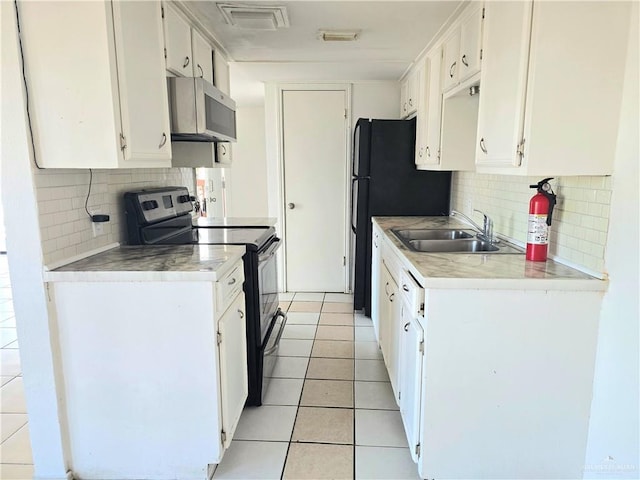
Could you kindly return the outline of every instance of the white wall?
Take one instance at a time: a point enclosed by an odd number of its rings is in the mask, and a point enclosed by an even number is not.
[[[640,219],[639,178],[640,149],[639,145],[640,85],[638,66],[640,38],[638,30],[639,6],[636,2],[632,9],[629,45],[618,145],[612,180],[611,216],[605,258],[606,265],[610,278],[610,285],[604,299],[600,320],[598,346],[589,438],[585,463],[585,478],[617,478],[636,479],[640,477],[640,451],[639,352],[640,348],[639,335],[640,310],[638,302],[640,257],[638,252],[639,224]]]
[[[398,82],[373,82],[369,83],[354,83],[352,91],[352,125],[354,125],[358,118],[385,119],[395,119],[399,118],[400,104],[400,88]]]
[[[236,110],[237,132],[238,141],[232,146],[233,163],[231,168],[225,169],[227,200],[227,215],[231,217],[268,217],[268,186],[265,137],[265,110],[263,106],[256,107],[241,107]]]

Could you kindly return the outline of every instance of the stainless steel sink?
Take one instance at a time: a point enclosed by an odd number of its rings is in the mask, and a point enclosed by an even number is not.
[[[469,238],[473,238],[475,233],[473,230],[447,229],[404,229],[402,230],[391,230],[402,240],[408,241],[413,240],[449,240]]]
[[[415,251],[426,252],[436,252],[449,253],[462,252],[466,253],[485,252],[497,252],[501,249],[494,244],[484,241],[476,239],[453,240],[455,241],[445,240],[408,240],[409,247]]]
[[[474,236],[476,232],[472,230],[448,229],[413,229],[395,230],[391,230],[396,236],[408,249],[418,252],[441,253],[480,253],[503,254],[520,254],[524,252],[517,247],[511,245],[504,242],[496,243],[491,243],[485,240],[479,239]]]

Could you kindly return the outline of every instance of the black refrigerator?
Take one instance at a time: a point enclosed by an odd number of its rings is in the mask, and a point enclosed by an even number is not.
[[[371,315],[371,281],[372,231],[371,216],[431,216],[448,215],[450,206],[451,172],[427,171],[417,170],[414,161],[416,133],[416,120],[373,120],[360,118],[357,122],[354,131],[351,195],[351,227],[355,237],[354,309],[363,310],[366,316]]]

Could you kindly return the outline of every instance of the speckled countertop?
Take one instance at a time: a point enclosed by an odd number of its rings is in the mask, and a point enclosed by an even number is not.
[[[262,217],[221,217],[217,218],[213,217],[198,217],[193,219],[193,225],[199,227],[262,227],[260,226],[268,227],[275,226],[276,222],[276,218]]]
[[[460,253],[428,253],[411,251],[390,231],[391,229],[422,228],[471,228],[465,223],[451,217],[374,217],[373,222],[379,226],[385,234],[386,243],[400,258],[425,288],[486,288],[552,290],[581,290],[602,291],[606,290],[608,282],[589,275],[551,260],[544,262],[527,262],[524,254]]]
[[[53,270],[45,272],[45,281],[77,281],[102,282],[121,281],[215,281],[225,274],[245,253],[245,246],[195,245],[167,245],[165,246],[120,246],[69,264]]]

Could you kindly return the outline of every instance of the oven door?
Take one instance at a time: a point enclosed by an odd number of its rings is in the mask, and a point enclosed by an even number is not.
[[[258,280],[261,345],[265,345],[265,339],[270,328],[278,307],[278,284],[277,267],[275,254],[281,244],[281,240],[274,236],[258,251]]]

